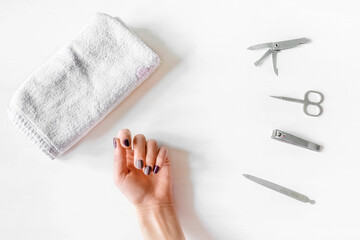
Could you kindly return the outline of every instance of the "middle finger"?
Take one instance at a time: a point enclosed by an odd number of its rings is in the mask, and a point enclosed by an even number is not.
[[[146,153],[146,140],[145,136],[141,134],[137,134],[134,138],[133,142],[134,148],[134,164],[137,169],[142,169],[144,166],[145,157]]]

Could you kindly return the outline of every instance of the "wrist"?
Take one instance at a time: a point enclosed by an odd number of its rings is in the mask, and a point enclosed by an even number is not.
[[[174,209],[174,206],[172,202],[166,202],[164,203],[159,203],[143,204],[139,204],[135,205],[136,213],[137,211],[138,216],[145,215],[143,216],[158,212],[171,209]]]
[[[143,233],[145,239],[185,239],[177,216],[176,211],[172,202],[167,203],[144,205],[140,205],[136,206],[136,210],[141,229]]]
[[[138,219],[141,224],[143,224],[150,225],[148,224],[154,225],[161,224],[161,221],[165,219],[174,219],[178,221],[177,215],[173,203],[159,203],[155,204],[139,205],[135,206]]]

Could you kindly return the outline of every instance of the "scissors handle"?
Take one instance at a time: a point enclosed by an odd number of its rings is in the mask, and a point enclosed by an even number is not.
[[[316,104],[314,105],[322,103],[324,100],[324,95],[321,93],[316,91],[310,90],[306,92],[305,96],[304,101],[309,103]],[[314,93],[320,96],[321,97],[319,101],[311,101],[309,97],[309,95],[312,93]]]
[[[320,116],[323,112],[323,110],[322,106],[316,103],[317,104],[311,103],[304,103],[304,110],[305,114],[309,116],[316,117]],[[308,111],[308,107],[312,105],[315,106],[319,109],[319,112],[317,114],[313,114]]]
[[[304,111],[307,115],[315,117],[319,116],[323,113],[323,109],[321,105],[320,105],[324,100],[324,96],[322,93],[315,91],[311,90],[306,92],[304,100]],[[320,100],[318,101],[312,101],[309,99],[309,95],[312,93],[314,93],[319,95],[320,96]],[[316,106],[319,110],[318,114],[313,114],[308,112],[308,107],[311,106]]]

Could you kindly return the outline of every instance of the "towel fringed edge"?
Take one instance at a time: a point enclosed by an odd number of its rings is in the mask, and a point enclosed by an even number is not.
[[[61,154],[50,144],[49,144],[47,140],[40,134],[29,120],[21,114],[13,107],[9,106],[7,110],[7,113],[10,119],[17,127],[20,131],[26,135],[28,139],[32,142],[39,148],[49,157],[53,160],[54,159]]]

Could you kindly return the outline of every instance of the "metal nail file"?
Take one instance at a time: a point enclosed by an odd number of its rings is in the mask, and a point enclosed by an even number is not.
[[[295,199],[302,202],[306,203],[315,204],[315,201],[310,199],[305,195],[299,193],[290,189],[283,187],[274,183],[268,181],[251,175],[245,174],[243,174],[244,177],[261,185],[275,191],[283,194],[287,196]]]
[[[288,143],[301,147],[309,149],[315,151],[319,152],[322,151],[323,147],[324,146],[308,141],[303,139],[288,133],[277,129],[274,129],[271,137],[276,140]]]

